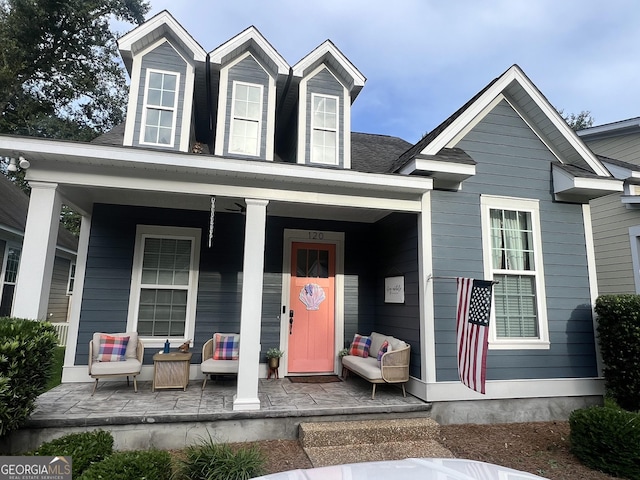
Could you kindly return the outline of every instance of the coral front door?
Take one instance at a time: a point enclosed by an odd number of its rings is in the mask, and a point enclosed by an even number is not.
[[[293,243],[291,253],[291,268],[288,357],[288,373],[329,373],[334,371],[335,291],[335,266],[336,248],[334,244]]]

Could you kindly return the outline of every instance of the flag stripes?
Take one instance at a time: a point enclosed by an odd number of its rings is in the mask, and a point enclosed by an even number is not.
[[[457,344],[457,356],[459,377],[463,384],[480,393],[485,394],[486,368],[486,361],[488,342],[489,322],[491,307],[491,294],[492,282],[465,278],[457,278],[457,316],[456,320]]]

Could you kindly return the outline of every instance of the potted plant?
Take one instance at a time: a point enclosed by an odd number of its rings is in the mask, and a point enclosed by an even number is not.
[[[266,351],[266,356],[268,360],[268,364],[270,368],[275,369],[279,368],[279,359],[283,356],[285,352],[276,348],[272,347]]]

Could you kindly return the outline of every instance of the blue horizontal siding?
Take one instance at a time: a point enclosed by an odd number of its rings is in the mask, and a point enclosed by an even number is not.
[[[488,350],[487,379],[502,380],[528,378],[562,378],[589,377],[597,375],[582,209],[580,205],[553,202],[550,170],[555,158],[518,115],[506,102],[502,102],[465,136],[457,146],[463,149],[477,162],[476,175],[464,182],[462,192],[434,192],[432,200],[433,258],[434,276],[465,276],[480,278],[484,277],[480,209],[480,196],[484,194],[535,199],[539,200],[548,323],[551,344],[549,350]],[[436,336],[436,374],[439,381],[457,381],[455,338],[456,281],[434,279],[434,301]]]

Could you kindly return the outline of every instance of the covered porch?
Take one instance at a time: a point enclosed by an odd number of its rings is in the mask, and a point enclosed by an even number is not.
[[[427,299],[433,288],[425,281],[431,269],[430,244],[430,192],[434,183],[430,178],[313,168],[292,164],[231,160],[226,158],[91,145],[70,145],[63,142],[20,139],[21,148],[32,162],[27,177],[33,189],[25,239],[24,274],[18,279],[15,316],[43,319],[42,299],[48,295],[49,256],[61,203],[68,203],[83,215],[73,303],[62,382],[89,382],[86,366],[88,338],[96,331],[112,332],[137,331],[136,293],[132,277],[140,268],[135,259],[138,252],[138,240],[146,234],[136,227],[193,230],[193,235],[197,274],[190,286],[184,334],[171,339],[172,349],[191,339],[194,355],[191,365],[191,379],[197,379],[201,344],[217,330],[241,334],[238,378],[233,405],[235,411],[250,411],[265,408],[259,395],[258,380],[266,374],[262,356],[268,347],[287,349],[289,300],[285,285],[290,272],[286,252],[299,234],[318,234],[317,240],[327,242],[327,232],[337,237],[328,239],[337,245],[335,281],[335,332],[332,348],[333,373],[339,373],[338,353],[356,332],[367,334],[379,328],[412,344],[412,377],[407,390],[420,398],[426,398],[426,383],[435,380],[432,313]],[[384,276],[407,273],[407,303],[375,306],[384,295]],[[167,335],[141,336],[146,347],[141,380],[150,379],[153,352],[162,347]],[[378,226],[392,215],[400,215],[405,230],[397,234],[395,222],[385,223],[386,243],[377,236]],[[365,284],[358,268],[365,265],[371,270]],[[213,248],[207,245],[209,231],[213,231]],[[215,198],[215,216],[209,213]],[[256,301],[258,292],[262,292],[262,301]]]

